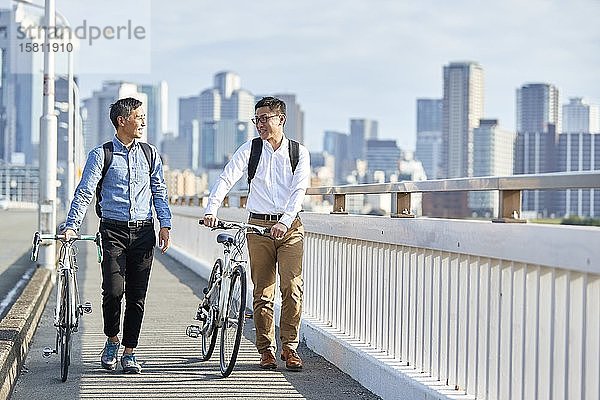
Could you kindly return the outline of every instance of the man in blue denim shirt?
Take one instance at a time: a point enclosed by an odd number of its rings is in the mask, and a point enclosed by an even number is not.
[[[141,373],[141,368],[134,355],[134,350],[137,346],[143,317],[145,301],[156,239],[153,223],[152,204],[155,209],[160,226],[159,235],[159,245],[164,254],[170,245],[171,216],[161,161],[155,147],[151,145],[153,165],[147,160],[143,150],[137,139],[142,137],[146,118],[141,101],[133,98],[124,98],[111,105],[110,118],[116,129],[116,135],[112,138],[113,152],[112,161],[102,182],[100,206],[101,210],[100,230],[104,248],[102,267],[102,284],[104,331],[107,338],[101,357],[101,363],[104,368],[112,370],[116,368],[120,344],[118,335],[120,331],[121,301],[124,293],[126,299],[122,342],[124,350],[121,362],[124,373]],[[79,184],[75,192],[66,223],[65,235],[70,236],[76,235],[101,178],[104,162],[104,149],[101,144],[90,152]]]

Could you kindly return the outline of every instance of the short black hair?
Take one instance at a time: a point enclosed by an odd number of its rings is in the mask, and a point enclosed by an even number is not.
[[[286,115],[286,103],[281,100],[275,97],[268,96],[270,97],[264,97],[256,103],[255,108],[255,112],[259,108],[264,107],[268,107],[272,111],[277,113]]]
[[[140,107],[143,104],[140,100],[131,97],[120,99],[114,103],[110,105],[110,119],[116,130],[118,128],[118,124],[117,117],[121,116],[125,118],[129,117],[133,111]]]

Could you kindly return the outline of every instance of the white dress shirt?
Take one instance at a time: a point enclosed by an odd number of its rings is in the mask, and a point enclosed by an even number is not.
[[[308,151],[304,145],[299,145],[299,162],[293,175],[289,155],[289,140],[284,136],[281,146],[275,151],[269,141],[263,140],[262,152],[255,175],[251,182],[246,209],[253,213],[268,214],[284,214],[279,221],[289,228],[301,209],[305,193],[310,181],[310,157]],[[232,187],[244,174],[247,170],[251,151],[252,141],[251,139],[238,148],[224,169],[211,191],[205,213],[215,215],[224,198]]]

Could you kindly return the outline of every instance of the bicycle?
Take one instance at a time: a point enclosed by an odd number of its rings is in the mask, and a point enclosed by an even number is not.
[[[196,338],[201,337],[202,341],[201,351],[203,361],[208,361],[212,355],[215,347],[219,328],[221,329],[220,344],[220,370],[223,377],[229,376],[234,368],[240,345],[245,319],[247,284],[245,267],[247,263],[243,255],[243,248],[246,242],[246,234],[251,233],[267,235],[271,229],[245,223],[219,221],[217,227],[212,229],[228,230],[235,229],[236,233],[232,235],[225,233],[220,233],[215,240],[223,246],[223,257],[216,260],[211,272],[207,287],[203,289],[204,296],[198,307],[195,319],[201,322],[201,326],[191,325],[187,327],[186,333],[189,337]],[[203,219],[198,222],[203,225]]]
[[[58,354],[60,348],[61,364],[61,376],[62,382],[66,381],[70,363],[71,341],[71,334],[78,331],[79,317],[84,314],[92,313],[92,306],[90,302],[80,303],[76,274],[78,268],[76,259],[77,249],[73,243],[78,240],[87,240],[96,242],[98,263],[102,263],[102,245],[100,233],[93,235],[78,235],[67,240],[65,235],[43,234],[35,231],[31,256],[32,262],[38,259],[39,247],[43,240],[55,240],[61,242],[57,273],[57,292],[54,316],[54,325],[57,330],[55,350],[46,346],[42,352],[43,357],[47,358],[54,354]]]

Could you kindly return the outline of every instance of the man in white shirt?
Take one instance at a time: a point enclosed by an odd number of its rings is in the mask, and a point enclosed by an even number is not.
[[[264,369],[275,369],[277,365],[275,357],[276,347],[273,308],[277,272],[279,272],[282,307],[280,319],[281,357],[289,370],[302,370],[303,363],[297,352],[303,295],[302,263],[304,228],[298,215],[310,180],[310,159],[308,150],[303,145],[298,145],[297,165],[293,169],[291,142],[285,136],[283,130],[286,119],[286,107],[284,102],[274,97],[265,97],[256,103],[254,122],[262,143],[262,149],[254,177],[250,182],[247,205],[250,223],[270,228],[271,238],[258,235],[247,235],[252,279],[254,285],[253,302],[257,349],[261,356],[259,366]],[[217,211],[227,193],[248,169],[252,146],[252,139],[244,144],[235,152],[212,189],[205,212],[204,223],[211,228],[218,224]]]

